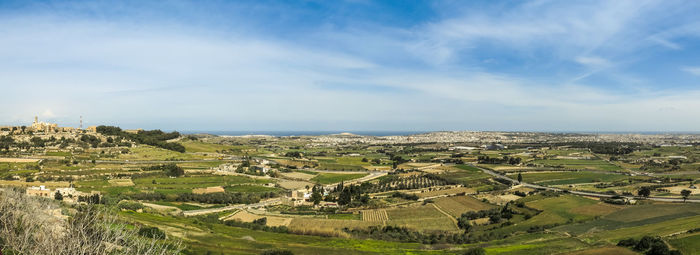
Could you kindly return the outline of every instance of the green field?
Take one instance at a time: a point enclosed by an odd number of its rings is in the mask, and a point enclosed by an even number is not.
[[[359,165],[342,164],[336,163],[322,163],[324,162],[320,163],[318,168],[322,170],[326,170],[347,171],[353,171],[364,170],[366,169]]]
[[[442,213],[429,203],[428,205],[387,210],[388,219],[387,225],[402,226],[413,229],[425,231],[454,231],[458,228],[450,217]]]
[[[211,143],[206,143],[197,141],[193,141],[189,140],[190,141],[185,141],[180,143],[185,147],[186,152],[194,152],[192,153],[200,152],[213,153],[220,152],[225,150],[230,151],[239,151],[247,147],[243,146],[236,146],[226,145]]]
[[[185,160],[204,159],[205,157],[200,155],[176,152],[155,147],[146,145],[141,145],[134,148],[129,148],[130,152],[127,154],[123,154],[119,155],[119,159],[126,160]]]
[[[456,169],[439,175],[443,177],[460,183],[466,186],[472,187],[477,186],[483,184],[478,180],[483,180],[489,178],[490,176],[479,169],[475,167],[468,165],[457,165],[453,168]]]
[[[688,235],[678,238],[671,238],[667,239],[668,243],[675,248],[679,250],[684,254],[696,254],[700,253],[700,233],[693,233],[695,234]]]
[[[267,180],[255,179],[243,176],[189,176],[185,177],[172,178],[164,177],[140,178],[133,179],[134,186],[118,186],[111,184],[106,180],[93,180],[76,182],[76,189],[85,191],[94,190],[100,191],[106,194],[115,195],[128,193],[149,192],[156,192],[166,194],[190,193],[193,188],[203,188],[215,186],[221,186],[228,187],[227,190],[245,192],[262,192],[277,191],[279,189],[260,186],[244,185],[236,186],[240,184],[264,184],[270,182]]]
[[[330,173],[321,173],[311,179],[311,181],[316,182],[322,184],[329,184],[338,183],[343,181],[347,181],[363,177],[369,175],[364,173],[356,174],[350,174]]]
[[[560,185],[586,183],[603,182],[609,182],[623,180],[627,180],[633,177],[619,174],[591,172],[574,172],[567,171],[563,172],[553,172],[531,173],[522,173],[523,182],[533,183],[543,185]],[[513,178],[517,178],[517,173],[508,174],[509,177]]]
[[[569,169],[585,169],[607,171],[622,171],[623,169],[618,166],[603,160],[585,159],[548,159],[544,160],[536,160],[531,163],[537,164],[541,164],[545,166],[554,167],[561,167]]]
[[[696,204],[647,204],[649,205],[627,206],[622,210],[608,214],[598,219],[585,223],[562,226],[555,228],[555,230],[569,233],[579,235],[591,232],[602,231],[609,231],[618,229],[638,227],[653,224],[662,224],[671,220],[696,216],[700,215],[700,205]],[[642,233],[652,233],[650,232],[639,232]]]
[[[558,223],[575,222],[583,221],[592,219],[596,216],[600,216],[617,210],[611,206],[592,199],[573,195],[563,195],[557,197],[547,198],[526,203],[527,206],[544,211],[527,221],[525,224],[530,225],[545,225]]]

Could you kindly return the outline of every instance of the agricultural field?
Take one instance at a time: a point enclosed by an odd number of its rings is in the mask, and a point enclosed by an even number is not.
[[[345,236],[341,230],[344,228],[365,228],[371,226],[381,225],[381,222],[372,222],[360,220],[332,219],[317,218],[301,217],[295,217],[291,222],[288,227],[292,230],[305,232],[306,231],[312,232],[313,231],[322,231],[332,233],[339,236]]]
[[[471,188],[461,187],[458,187],[454,188],[450,188],[437,190],[421,192],[422,193],[417,193],[418,197],[423,198],[452,195],[460,194],[464,193],[465,194],[474,194],[475,190]]]
[[[237,146],[225,145],[212,143],[208,143],[197,141],[193,141],[189,140],[180,143],[185,147],[186,152],[190,152],[195,153],[199,152],[210,153],[218,153],[224,151],[240,151],[247,148],[243,146]]]
[[[596,200],[578,196],[570,195],[563,195],[555,197],[551,197],[537,200],[525,203],[527,206],[543,212],[533,217],[524,224],[531,225],[538,225],[559,224],[585,221],[593,219],[597,217],[612,213],[622,208],[616,206],[603,203]]]
[[[531,163],[548,167],[554,167],[568,169],[573,169],[582,170],[584,169],[589,170],[608,171],[612,172],[619,171],[623,171],[622,168],[607,161],[595,159],[548,159],[546,160],[536,160]]]
[[[386,210],[388,218],[387,225],[400,226],[422,231],[455,231],[458,229],[454,220],[448,215],[442,212],[433,205],[427,204],[428,205],[413,206]]]
[[[289,173],[281,173],[280,175],[284,177],[284,178],[293,179],[307,180],[307,181],[315,177],[316,176],[315,174],[311,174],[300,172],[291,172]]]
[[[100,191],[106,194],[115,195],[128,193],[153,192],[168,194],[191,193],[192,189],[219,186],[227,187],[228,190],[240,190],[254,192],[258,192],[277,191],[278,189],[258,186],[270,182],[266,180],[256,179],[241,176],[188,176],[184,177],[172,178],[162,177],[127,179],[101,180],[79,181],[75,183],[76,189],[85,191],[92,190]]]
[[[523,181],[524,182],[532,183],[542,185],[562,185],[586,183],[609,182],[633,179],[642,179],[645,177],[633,177],[620,174],[593,172],[587,172],[565,171],[563,172],[532,172],[522,173]],[[518,177],[517,176],[516,172],[508,175],[509,177],[514,178]]]
[[[490,177],[479,169],[468,165],[458,165],[442,173],[438,175],[450,180],[454,181],[469,187],[479,188],[484,186],[483,180],[487,179]]]
[[[146,145],[142,145],[137,147],[129,149],[129,153],[125,154],[120,154],[118,158],[120,160],[146,161],[151,160],[188,160],[203,159],[207,157],[201,155],[186,153],[182,153],[164,149]]]
[[[332,173],[321,173],[316,176],[310,179],[311,181],[322,184],[333,184],[360,178],[369,175],[365,173],[352,174]]]
[[[254,214],[244,210],[241,210],[231,215],[223,220],[236,220],[244,222],[251,222],[258,219],[265,218],[267,221],[266,225],[275,227],[280,226],[289,226],[293,219],[294,218],[285,217],[269,216],[265,216]]]
[[[652,232],[646,232],[645,228],[654,228],[661,227],[673,220],[680,221],[680,225],[670,228],[679,232],[685,230],[689,230],[693,225],[682,226],[693,220],[693,217],[697,218],[700,214],[700,204],[647,204],[645,205],[631,206],[621,207],[621,210],[604,215],[598,219],[583,223],[563,226],[554,229],[558,231],[566,232],[577,235],[605,236],[605,238],[612,239],[622,237],[623,233],[637,236],[646,233],[654,233]],[[638,233],[628,232],[633,228],[637,229]],[[620,230],[621,233],[614,233],[615,230]]]
[[[381,209],[383,210],[366,210],[362,211],[362,220],[365,221],[387,221],[388,219],[388,215],[386,211],[386,210]]]
[[[450,197],[438,198],[434,200],[434,203],[444,211],[456,218],[466,212],[471,211],[487,210],[495,207],[476,199],[469,196],[452,196]]]
[[[226,137],[188,135],[168,141],[181,143],[185,153],[137,143],[132,147],[79,147],[75,150],[50,148],[14,154],[17,159],[0,160],[0,185],[21,188],[43,185],[50,189],[72,187],[86,194],[97,190],[101,196],[100,207],[109,208],[130,224],[157,227],[173,239],[182,240],[186,246],[185,254],[260,254],[264,251],[279,248],[299,254],[462,254],[467,248],[481,247],[489,254],[635,254],[631,249],[614,246],[622,239],[658,235],[672,247],[686,254],[700,254],[700,236],[692,230],[700,226],[700,203],[653,202],[655,196],[680,197],[681,190],[691,189],[690,200],[700,197],[698,191],[689,187],[700,180],[697,170],[700,152],[694,147],[677,148],[645,146],[623,153],[609,155],[593,149],[541,143],[513,144],[502,150],[488,150],[475,143],[398,143],[376,140],[371,142],[327,143],[315,137],[274,137],[270,136]],[[525,182],[569,190],[612,191],[637,201],[636,205],[617,205],[612,201],[580,196],[563,191],[544,190],[511,183],[497,176],[503,174],[514,179],[521,173]],[[194,188],[221,187],[225,192],[192,195]],[[651,187],[652,197],[645,199],[631,197],[644,187]],[[165,163],[175,163],[184,173],[171,176]],[[684,158],[676,170],[668,171],[670,159]],[[471,150],[451,150],[452,145],[478,148]],[[384,175],[370,180],[361,179],[370,174]],[[23,161],[31,154],[43,160]],[[654,169],[648,160],[666,165]],[[501,140],[516,134],[507,133],[495,137]],[[382,173],[365,170],[375,168],[386,170]],[[344,182],[341,191],[334,184]],[[67,199],[61,206],[70,207]],[[485,154],[497,160],[484,159]],[[640,173],[648,170],[656,174]]]
[[[673,247],[679,250],[684,254],[693,254],[700,251],[700,233],[695,233],[693,234],[685,234],[668,238],[667,237],[667,242]]]

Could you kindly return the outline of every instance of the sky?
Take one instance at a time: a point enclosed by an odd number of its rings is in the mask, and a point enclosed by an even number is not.
[[[592,1],[372,1],[366,0],[304,1],[0,1],[0,125],[29,125],[35,117],[64,126],[77,126],[81,115],[86,125],[115,125],[128,128],[223,131],[323,131],[388,130],[397,131],[481,130],[518,131],[700,131],[700,14],[699,1]]]

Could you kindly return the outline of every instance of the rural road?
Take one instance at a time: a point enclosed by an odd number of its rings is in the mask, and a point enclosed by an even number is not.
[[[493,176],[508,180],[514,183],[518,183],[526,187],[538,189],[542,189],[562,192],[565,191],[574,194],[584,196],[604,198],[609,198],[614,196],[614,195],[594,193],[590,192],[576,191],[572,191],[556,188],[544,186],[522,182],[519,182],[516,180],[488,169],[483,168],[472,164],[468,164],[481,170],[486,173]],[[683,202],[685,201],[681,198],[654,197],[647,197],[642,199],[666,202]],[[687,202],[700,203],[700,199],[688,199],[684,202]],[[632,196],[626,196],[622,195],[619,197],[624,197],[630,199],[641,199],[643,198]]]

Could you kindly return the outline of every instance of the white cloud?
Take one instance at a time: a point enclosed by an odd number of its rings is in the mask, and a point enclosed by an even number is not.
[[[700,67],[682,67],[681,70],[691,74],[694,75],[700,76]]]

